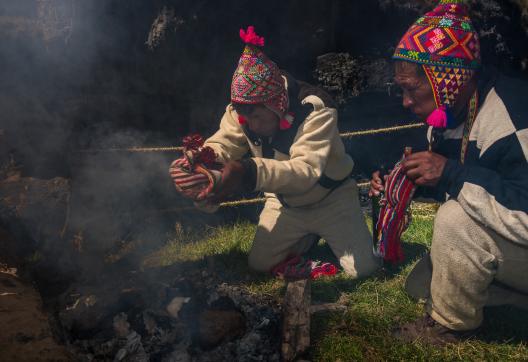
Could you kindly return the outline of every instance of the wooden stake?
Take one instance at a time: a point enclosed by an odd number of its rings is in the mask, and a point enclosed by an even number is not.
[[[298,356],[305,352],[310,344],[311,285],[310,278],[296,281],[292,281],[288,282],[284,299],[283,310],[282,348],[282,356],[284,361],[292,361]]]

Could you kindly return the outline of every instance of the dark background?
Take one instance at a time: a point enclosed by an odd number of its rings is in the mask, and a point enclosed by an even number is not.
[[[238,36],[238,28],[253,25],[266,38],[268,55],[297,78],[316,83],[313,76],[318,56],[330,52],[349,53],[353,59],[363,58],[363,64],[383,60],[380,67],[363,71],[361,81],[373,84],[360,87],[359,96],[350,98],[342,105],[340,122],[342,130],[366,128],[412,121],[412,116],[402,112],[397,97],[388,97],[384,83],[390,79],[390,55],[403,32],[426,9],[430,9],[434,1],[375,1],[303,0],[257,2],[253,1],[157,0],[152,1],[134,0],[0,0],[0,129],[4,130],[4,138],[26,175],[47,178],[60,175],[71,176],[73,162],[66,162],[80,149],[130,145],[173,145],[189,132],[196,131],[207,135],[213,132],[229,99],[229,85],[231,76],[243,46]],[[502,70],[525,77],[528,55],[527,27],[520,1],[488,1],[473,1],[473,16],[481,34],[485,63],[498,65]],[[357,172],[368,171],[383,159],[373,155],[392,141],[385,137],[371,147],[363,147],[372,141],[355,148],[353,141],[348,145],[357,160],[369,159]],[[146,44],[155,19],[162,14],[168,14],[157,42],[151,42],[151,48]],[[410,137],[417,138],[417,132],[410,132]]]

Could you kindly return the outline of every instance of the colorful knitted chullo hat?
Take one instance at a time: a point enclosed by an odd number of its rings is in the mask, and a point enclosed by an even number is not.
[[[478,36],[468,15],[468,7],[463,0],[441,0],[436,8],[418,19],[409,29],[398,45],[392,58],[421,64],[431,84],[438,109],[430,115],[427,121],[430,125],[437,127],[449,127],[452,122],[449,110],[455,103],[460,92],[469,80],[474,76],[475,72],[481,65],[480,46]]]
[[[283,119],[288,109],[288,100],[287,91],[279,68],[273,61],[269,59],[259,47],[264,46],[264,38],[257,35],[253,26],[249,26],[247,30],[240,29],[240,36],[246,45],[240,58],[237,68],[234,73],[231,85],[231,100],[233,103],[248,104],[263,104]]]

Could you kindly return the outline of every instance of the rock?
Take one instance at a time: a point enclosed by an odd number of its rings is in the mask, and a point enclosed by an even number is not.
[[[200,352],[197,362],[215,362],[219,360],[233,360],[244,362],[264,361],[275,362],[280,361],[280,329],[281,319],[279,307],[275,298],[258,296],[239,286],[222,283],[210,291],[209,305],[211,309],[222,310],[240,310],[245,318],[246,332],[241,338],[224,343],[213,349]]]
[[[152,24],[146,43],[150,50],[154,50],[160,43],[165,37],[167,32],[170,30],[175,31],[186,22],[182,17],[177,16],[174,9],[164,6]]]
[[[171,302],[167,305],[166,309],[170,316],[176,319],[178,318],[178,315],[180,311],[184,304],[188,303],[191,299],[188,297],[176,297],[171,300]]]
[[[130,325],[127,320],[127,315],[124,313],[120,313],[113,318],[113,325],[114,331],[117,337],[119,338],[123,338],[130,334]]]
[[[228,341],[241,336],[245,330],[245,318],[241,313],[235,310],[215,310],[207,309],[199,316],[198,327],[198,336],[200,345],[206,349],[210,349],[223,342]]]
[[[141,342],[141,337],[136,331],[131,331],[123,340],[124,346],[118,350],[117,354],[114,358],[114,361],[146,362],[150,361],[149,360],[149,356],[145,351],[143,346]]]
[[[59,318],[65,329],[78,338],[89,338],[101,331],[112,329],[123,337],[127,335],[126,323],[119,319],[115,319],[116,314],[128,312],[129,310],[145,308],[145,301],[143,289],[137,288],[126,288],[126,284],[118,286],[119,280],[114,284],[104,282],[100,285],[73,286],[59,298]]]
[[[329,53],[317,57],[317,62],[314,76],[317,80],[320,86],[329,92],[340,105],[344,105],[348,100],[366,91],[385,91],[392,81],[392,75],[391,66],[388,61],[382,58],[360,57],[353,57],[348,53]]]
[[[317,63],[314,75],[320,85],[326,90],[331,93],[338,104],[342,105],[351,97],[357,96],[364,87],[364,75],[362,74],[359,61],[347,53],[329,53],[317,57]]]
[[[193,361],[191,356],[187,350],[187,344],[177,345],[176,347],[171,353],[162,360],[162,362],[189,362]]]
[[[256,349],[257,351],[262,339],[260,334],[254,331],[252,331],[244,336],[240,341],[237,350],[237,354],[240,356],[247,356],[251,355]]]

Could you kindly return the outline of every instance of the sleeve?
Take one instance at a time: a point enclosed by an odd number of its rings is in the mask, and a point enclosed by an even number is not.
[[[232,109],[231,105],[228,105],[220,123],[219,130],[212,136],[206,140],[204,145],[212,148],[216,153],[220,162],[225,162],[233,160],[239,160],[249,151],[249,147],[247,139],[236,117],[236,113]]]
[[[527,130],[512,134],[506,139],[500,140],[493,146],[494,150],[489,150],[485,152],[501,154],[496,170],[474,165],[463,165],[453,160],[448,160],[443,172],[439,185],[440,189],[451,197],[456,199],[468,214],[485,226],[490,228],[503,237],[528,246],[528,164],[524,150],[528,150],[528,139],[526,135]],[[521,136],[524,131],[525,137]]]
[[[252,158],[256,171],[256,191],[286,194],[301,194],[307,191],[320,179],[326,166],[331,151],[332,141],[338,135],[337,122],[337,111],[333,108],[322,107],[313,111],[300,126],[290,150],[290,159],[282,161],[262,158]]]
[[[421,201],[424,200],[424,202],[428,202],[433,201],[442,202],[446,201],[445,195],[445,191],[444,193],[440,192],[438,188],[426,187],[417,187],[417,188],[413,196],[413,200],[417,201]]]

